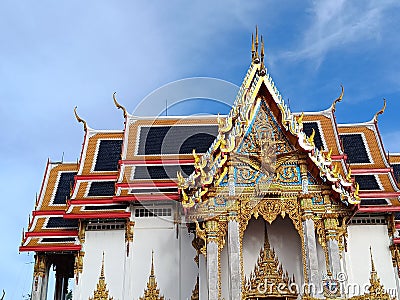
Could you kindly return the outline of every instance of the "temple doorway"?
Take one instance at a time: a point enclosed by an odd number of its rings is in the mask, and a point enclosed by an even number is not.
[[[246,299],[296,299],[304,280],[303,275],[303,271],[301,239],[292,222],[288,217],[284,218],[279,216],[271,225],[261,217],[256,220],[253,216],[250,220],[243,237],[243,269],[245,278],[243,290]]]

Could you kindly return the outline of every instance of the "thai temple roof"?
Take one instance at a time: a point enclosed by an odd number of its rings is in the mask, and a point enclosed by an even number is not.
[[[260,104],[260,93],[287,140],[307,154],[309,163],[315,165],[312,176],[322,178],[331,184],[340,204],[354,207],[356,213],[373,213],[391,211],[400,211],[400,154],[387,153],[380,135],[378,117],[384,110],[377,113],[369,122],[353,124],[337,124],[335,114],[336,106],[345,100],[344,89],[326,110],[317,112],[290,112],[264,63],[263,43],[258,53],[258,45],[253,43],[252,60],[231,110],[227,116],[139,117],[131,115],[114,97],[115,106],[123,111],[124,130],[94,130],[75,112],[77,120],[83,123],[84,131],[80,160],[74,163],[48,161],[37,201],[27,228],[23,233],[20,251],[77,251],[82,248],[79,233],[80,219],[128,219],[130,215],[128,208],[129,204],[145,201],[169,201],[180,202],[188,209],[201,202],[209,187],[222,181],[227,172],[227,158],[234,152],[239,136],[243,136],[250,127]]]

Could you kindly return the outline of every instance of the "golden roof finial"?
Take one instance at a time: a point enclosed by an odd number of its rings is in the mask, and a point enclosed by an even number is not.
[[[342,101],[344,93],[344,88],[342,84],[341,85],[341,93],[338,98],[334,101],[331,107],[333,113],[334,111],[335,113],[336,107],[336,105],[337,103]]]
[[[87,122],[78,116],[77,111],[77,106],[75,106],[74,110],[74,114],[78,122],[83,123],[84,129],[84,131],[87,131]]]
[[[153,276],[154,278],[154,250],[152,250],[151,265],[151,272],[150,276]]]
[[[127,112],[125,107],[118,103],[117,99],[116,98],[116,91],[115,93],[114,91],[113,96],[114,103],[117,108],[122,110],[123,111],[123,115],[125,119],[127,116]]]
[[[378,121],[378,116],[384,113],[386,108],[386,100],[387,99],[383,98],[384,102],[382,109],[377,112],[374,116],[373,120],[376,122]]]
[[[254,35],[252,32],[251,39],[251,52],[252,56],[250,57],[252,57],[252,61],[254,61],[255,55],[255,50],[254,39]]]
[[[113,298],[111,297],[109,297],[109,292],[107,289],[107,285],[105,281],[104,268],[104,252],[103,250],[102,257],[102,263],[100,276],[98,281],[96,290],[94,292],[93,297],[89,297],[89,300],[113,300]]]
[[[383,285],[381,285],[380,280],[378,276],[376,271],[372,254],[372,249],[370,245],[370,253],[371,265],[370,280],[370,285],[368,289],[370,298],[368,299],[391,299],[387,293],[385,291]]]
[[[372,251],[372,247],[370,245],[369,251],[370,249],[370,253],[371,267],[371,272],[377,273],[376,272],[375,267],[373,259]]]
[[[260,71],[261,69],[261,74],[262,76],[265,75],[266,71],[265,73],[264,57],[264,42],[262,34],[261,36],[261,48],[260,52],[261,62]]]
[[[149,278],[147,285],[147,287],[144,292],[144,296],[139,298],[139,300],[164,300],[164,296],[160,296],[160,293],[158,287],[157,289],[157,284],[156,279],[154,273],[154,251],[152,250],[151,266],[151,270]]]
[[[254,61],[255,63],[259,63],[258,47],[259,43],[258,30],[258,26],[256,25],[255,42],[255,50]]]
[[[105,279],[104,270],[104,252],[103,250],[102,257],[102,261],[101,272],[100,277],[101,279]]]
[[[35,201],[35,210],[37,208],[39,203],[38,195],[36,192]]]

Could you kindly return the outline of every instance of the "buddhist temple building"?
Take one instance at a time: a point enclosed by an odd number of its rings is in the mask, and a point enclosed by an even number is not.
[[[66,299],[175,300],[312,299],[394,299],[400,290],[399,276],[400,272],[400,154],[388,154],[382,141],[378,125],[387,104],[366,123],[338,124],[336,120],[336,107],[345,101],[344,88],[338,89],[338,98],[329,102],[326,110],[315,112],[291,112],[265,66],[263,42],[256,31],[252,38],[251,62],[230,112],[225,116],[212,115],[140,117],[129,114],[114,95],[115,104],[122,114],[123,130],[95,130],[74,110],[76,118],[83,126],[83,142],[78,162],[47,162],[42,182],[32,215],[24,232],[19,250],[34,252],[35,258],[31,300]]]

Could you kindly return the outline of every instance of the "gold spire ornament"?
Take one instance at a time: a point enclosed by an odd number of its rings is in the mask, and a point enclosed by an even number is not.
[[[102,260],[101,273],[98,281],[96,290],[94,292],[94,296],[89,298],[89,300],[113,300],[113,298],[111,297],[109,297],[109,292],[107,289],[107,285],[105,280],[104,269],[104,253],[103,251]]]
[[[77,106],[75,106],[74,110],[74,114],[78,122],[83,123],[84,131],[87,131],[87,122],[81,118],[79,116],[77,113]]]
[[[383,98],[384,103],[382,109],[377,112],[374,116],[373,120],[375,121],[373,122],[377,122],[378,120],[378,116],[384,113],[386,108],[386,100],[387,99]]]
[[[260,75],[263,76],[267,73],[266,72],[264,62],[264,43],[263,36],[261,36],[261,49],[260,54],[261,58]]]
[[[254,39],[254,35],[252,32],[251,39],[251,53],[252,61],[254,61],[255,57],[255,50]]]
[[[117,108],[122,110],[123,111],[123,115],[125,119],[127,116],[127,112],[125,107],[118,103],[117,99],[116,98],[116,91],[115,93],[114,91],[113,96],[114,103]]]
[[[344,88],[342,84],[341,86],[341,93],[338,98],[334,101],[331,107],[332,112],[335,112],[336,110],[336,105],[337,103],[342,101],[344,94]]]
[[[266,228],[265,229],[264,245],[261,250],[255,267],[248,279],[245,279],[244,295],[246,299],[257,299],[261,298],[269,299],[269,297],[282,297],[285,299],[297,299],[297,291],[292,291],[288,288],[295,282],[294,276],[290,279],[288,272],[284,272],[282,265],[275,253],[274,249],[271,249]]]
[[[149,278],[147,285],[147,289],[145,289],[144,294],[144,296],[139,298],[139,300],[164,300],[164,296],[160,296],[160,293],[158,287],[157,289],[157,284],[154,272],[154,251],[152,251],[151,266],[151,270]]]
[[[258,63],[259,63],[258,47],[259,43],[258,30],[258,26],[256,25],[255,39],[254,48],[253,62],[257,64]],[[252,45],[252,49],[253,51],[253,47]]]
[[[372,250],[370,246],[370,252],[371,268],[370,277],[369,282],[370,280],[370,285],[368,289],[368,293],[365,294],[360,296],[356,296],[349,299],[353,300],[391,300],[396,298],[394,297],[392,298],[385,290],[383,285],[381,283],[376,271],[374,262],[372,254]]]

